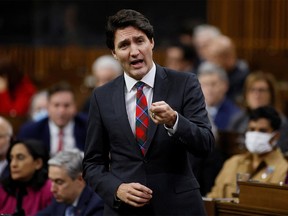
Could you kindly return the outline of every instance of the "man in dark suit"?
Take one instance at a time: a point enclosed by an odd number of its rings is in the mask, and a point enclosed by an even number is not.
[[[77,216],[85,216],[89,215],[98,216],[103,216],[103,202],[101,198],[87,186],[82,176],[82,165],[83,153],[76,149],[72,149],[74,150],[69,150],[60,152],[48,161],[49,167],[49,179],[52,181],[51,190],[54,196],[54,199],[50,205],[36,215],[41,216],[55,216],[53,215],[62,216],[70,215]]]
[[[76,110],[76,106],[74,93],[70,85],[67,83],[60,82],[52,86],[48,91],[48,117],[41,120],[37,122],[29,122],[23,125],[19,131],[18,138],[22,139],[31,138],[41,140],[50,153],[51,155],[55,155],[58,151],[72,148],[76,147],[83,151],[85,143],[87,128],[87,116],[83,114],[77,114]]]
[[[198,81],[193,73],[181,73],[167,69],[155,64],[152,57],[154,45],[153,28],[145,17],[137,11],[124,9],[109,17],[107,27],[107,44],[113,55],[120,63],[125,74],[108,83],[95,89],[91,98],[85,154],[83,162],[83,174],[86,181],[105,200],[104,215],[205,215],[204,205],[199,190],[199,185],[193,174],[188,157],[188,152],[200,156],[206,155],[213,149],[214,141],[205,106],[204,98]]]

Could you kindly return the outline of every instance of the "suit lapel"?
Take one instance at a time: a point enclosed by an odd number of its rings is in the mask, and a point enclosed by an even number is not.
[[[124,78],[122,75],[122,79],[119,79],[119,82],[117,82],[113,91],[112,101],[114,102],[114,109],[117,117],[119,117],[119,122],[121,126],[121,129],[128,139],[132,146],[135,146],[141,155],[142,155],[141,151],[137,143],[129,122],[126,109],[124,88],[125,86]],[[168,94],[169,80],[167,79],[167,75],[164,69],[156,64],[156,71],[152,102],[161,101],[166,101]],[[148,150],[152,141],[158,126],[149,118],[148,140],[147,141],[146,148],[148,152]]]
[[[166,101],[168,95],[169,81],[167,78],[167,75],[163,67],[161,67],[158,65],[156,65],[156,72],[154,86],[153,92],[153,96],[152,103],[154,102],[161,101]],[[158,127],[152,120],[150,117],[149,121],[148,138],[146,146],[147,150],[147,152],[149,148],[154,136],[156,131]]]
[[[123,132],[133,147],[134,145],[138,150],[141,154],[141,151],[136,142],[135,136],[134,135],[131,129],[130,123],[129,122],[127,113],[126,108],[125,98],[124,87],[125,87],[124,76],[122,76],[122,79],[119,79],[119,82],[117,82],[114,89],[113,90],[113,94],[112,99],[114,107],[114,110],[119,121],[120,128]]]

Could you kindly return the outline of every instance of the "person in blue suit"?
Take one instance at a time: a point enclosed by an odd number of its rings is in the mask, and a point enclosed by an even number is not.
[[[87,185],[82,177],[82,166],[83,152],[77,149],[72,149],[70,150],[62,151],[58,153],[52,158],[48,161],[49,169],[48,175],[51,182],[51,190],[53,194],[54,198],[51,204],[42,211],[38,212],[37,216],[55,216],[53,215],[62,216],[70,215],[77,216],[103,216],[103,202],[101,198]]]
[[[204,97],[195,73],[182,73],[161,66],[153,62],[153,52],[154,44],[153,27],[144,15],[134,10],[123,9],[108,18],[106,37],[107,45],[113,55],[120,63],[124,71],[124,75],[119,76],[111,82],[94,89],[91,99],[88,124],[88,128],[83,165],[83,175],[86,181],[101,197],[104,201],[104,215],[202,215],[206,214],[198,183],[191,168],[188,153],[203,157],[213,150],[214,144],[214,139],[205,107]],[[141,93],[141,99],[137,93]]]
[[[74,93],[71,87],[68,83],[61,82],[52,86],[48,91],[48,117],[36,122],[29,122],[25,124],[21,127],[17,137],[20,139],[32,138],[34,139],[41,140],[49,151],[51,156],[55,155],[58,151],[73,148],[75,147],[83,151],[85,143],[86,138],[87,124],[87,116],[83,114],[77,113]],[[60,138],[60,132],[62,133]]]
[[[229,124],[231,120],[236,114],[240,112],[240,108],[231,100],[227,96],[227,91],[229,87],[229,82],[227,74],[223,68],[209,61],[204,61],[206,62],[201,63],[198,69],[198,77],[205,99],[206,104],[206,108],[210,116],[218,130],[227,130]]]

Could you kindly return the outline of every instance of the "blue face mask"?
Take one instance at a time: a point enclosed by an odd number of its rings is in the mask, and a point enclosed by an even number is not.
[[[35,121],[39,121],[47,117],[48,115],[48,113],[46,109],[41,109],[40,111],[36,112],[32,115],[32,120]]]

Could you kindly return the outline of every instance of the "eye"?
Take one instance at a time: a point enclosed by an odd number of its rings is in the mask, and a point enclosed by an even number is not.
[[[56,182],[55,183],[58,185],[63,185],[64,183],[64,181],[59,179],[54,181]]]
[[[136,41],[139,43],[143,43],[144,41],[145,40],[141,38]]]
[[[119,46],[120,49],[126,49],[128,47],[128,43],[121,43]]]
[[[20,155],[17,155],[17,159],[20,160],[24,160],[25,158],[26,157],[22,154],[18,154]]]

